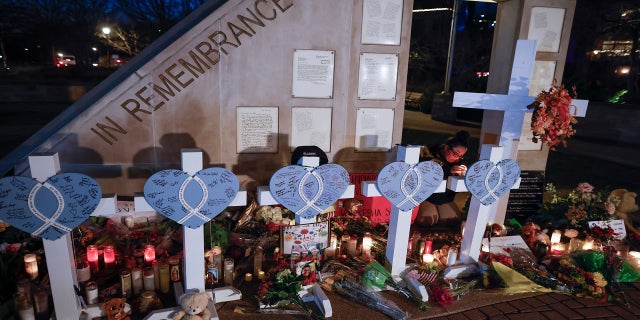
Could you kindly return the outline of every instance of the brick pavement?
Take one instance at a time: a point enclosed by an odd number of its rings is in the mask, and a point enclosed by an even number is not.
[[[582,298],[574,296],[556,293],[552,293],[512,300],[482,307],[445,315],[432,319],[441,320],[477,320],[481,319],[502,320],[539,320],[546,319],[550,320],[607,319],[640,319],[640,282],[626,283],[622,286],[630,306],[625,306],[621,304],[612,302],[598,302],[592,299]]]

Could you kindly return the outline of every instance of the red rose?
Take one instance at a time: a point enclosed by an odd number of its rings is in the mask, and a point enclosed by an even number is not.
[[[438,305],[442,306],[451,305],[453,302],[453,298],[451,295],[449,290],[441,287],[433,287],[432,289],[433,301],[437,303]]]

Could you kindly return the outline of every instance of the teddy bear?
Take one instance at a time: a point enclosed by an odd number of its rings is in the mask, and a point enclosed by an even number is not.
[[[102,303],[102,308],[107,317],[108,320],[130,320],[130,317],[126,314],[125,309],[126,303],[126,299],[122,298],[112,298]]]
[[[626,229],[638,233],[638,231],[635,227],[633,222],[640,217],[640,215],[637,214],[640,208],[636,202],[637,193],[631,192],[626,189],[614,189],[607,198],[607,202],[615,204],[615,214],[617,218],[623,220],[625,225]]]
[[[172,320],[209,320],[211,317],[211,313],[208,308],[209,297],[208,293],[204,292],[195,291],[193,292],[185,293],[180,296],[179,301],[182,310],[173,315]]]

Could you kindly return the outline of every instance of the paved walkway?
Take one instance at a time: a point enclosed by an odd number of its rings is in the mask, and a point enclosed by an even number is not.
[[[441,317],[432,318],[439,320],[471,320],[486,319],[497,320],[504,319],[527,320],[536,320],[547,319],[551,320],[582,319],[640,319],[640,282],[623,284],[623,289],[629,302],[629,307],[610,302],[598,302],[592,299],[582,298],[574,296],[555,293],[544,294],[532,297],[528,297],[467,310],[456,313],[451,313]],[[465,303],[463,299],[458,303]]]

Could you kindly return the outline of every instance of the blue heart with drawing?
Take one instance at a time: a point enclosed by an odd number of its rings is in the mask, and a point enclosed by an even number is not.
[[[239,183],[237,178],[231,171],[221,168],[208,168],[199,171],[192,176],[181,170],[170,169],[157,172],[148,179],[144,186],[144,193],[146,201],[159,213],[168,218],[190,228],[197,228],[214,218],[228,206],[235,198],[239,190]]]
[[[87,219],[99,205],[102,195],[101,188],[95,180],[85,175],[76,173],[63,173],[51,177],[42,183],[30,177],[13,176],[0,179],[0,219],[20,230],[48,240],[56,240],[68,233]]]
[[[379,192],[396,207],[403,211],[409,211],[432,195],[442,182],[443,178],[443,171],[440,165],[432,161],[425,161],[412,166],[404,162],[394,162],[386,165],[378,174],[376,185]]]
[[[468,168],[465,178],[465,184],[469,192],[484,205],[488,206],[492,204],[511,189],[515,184],[520,176],[520,166],[514,159],[504,159],[495,164],[488,160],[480,160]]]
[[[342,166],[335,164],[325,164],[308,171],[304,166],[292,165],[284,167],[275,172],[270,181],[270,192],[275,200],[285,207],[304,219],[312,219],[338,200],[342,196],[349,186],[349,174]]]

